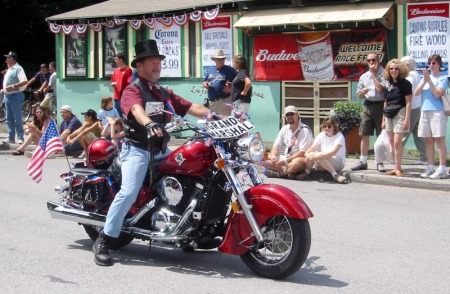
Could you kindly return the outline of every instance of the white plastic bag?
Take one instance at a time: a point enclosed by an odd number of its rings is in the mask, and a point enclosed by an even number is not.
[[[393,162],[392,152],[392,148],[390,144],[388,135],[385,129],[384,128],[378,137],[374,145],[375,161],[377,163]]]

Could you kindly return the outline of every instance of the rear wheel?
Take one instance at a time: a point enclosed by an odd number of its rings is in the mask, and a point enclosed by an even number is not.
[[[122,232],[121,232],[119,236],[115,241],[110,244],[110,249],[116,250],[124,247],[131,243],[133,241],[134,237],[133,235]],[[93,241],[94,241],[98,238],[101,227],[99,227],[88,225],[83,225],[84,228],[86,232]]]
[[[267,236],[267,240],[258,244],[240,257],[243,261],[252,271],[261,276],[273,279],[282,279],[296,272],[304,263],[309,253],[311,241],[311,235],[309,223],[307,219],[299,220],[284,216],[275,216],[268,219],[262,228],[262,232]]]
[[[22,122],[25,123],[29,121],[32,111],[32,101],[31,99],[27,99],[23,102],[22,111]]]
[[[3,103],[1,103],[0,108],[0,123],[3,123],[6,119],[6,111],[5,104]]]

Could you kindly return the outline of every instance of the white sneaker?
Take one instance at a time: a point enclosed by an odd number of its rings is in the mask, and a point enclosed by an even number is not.
[[[81,152],[83,153],[77,158],[81,159],[85,159],[85,151]]]
[[[428,178],[435,173],[435,172],[434,168],[432,168],[428,167],[420,176],[422,178]]]
[[[16,142],[20,145],[24,143],[24,140],[20,139]]]
[[[428,177],[431,179],[443,179],[447,178],[447,174],[446,170],[437,170],[437,171]]]

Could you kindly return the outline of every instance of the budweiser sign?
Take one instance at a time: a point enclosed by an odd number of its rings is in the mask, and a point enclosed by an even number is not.
[[[256,80],[302,80],[303,76],[300,69],[300,57],[297,49],[295,35],[265,35],[255,38],[253,53],[254,57],[254,75]]]
[[[417,17],[421,17],[425,16],[432,17],[430,16],[439,17],[444,17],[448,18],[449,16],[449,4],[447,3],[432,3],[428,4],[420,4],[408,5],[408,18],[411,19]]]
[[[277,53],[270,53],[268,49],[260,49],[255,59],[257,61],[284,61],[295,60],[299,60],[300,58],[298,53],[287,53],[286,50],[281,50],[281,52]]]

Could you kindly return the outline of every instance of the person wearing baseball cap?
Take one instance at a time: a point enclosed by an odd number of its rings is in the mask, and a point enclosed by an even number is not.
[[[33,87],[33,95],[35,98],[37,102],[41,102],[44,98],[44,88],[48,85],[51,74],[49,70],[49,66],[44,63],[40,65],[40,69],[33,78],[29,80],[25,87],[28,88]],[[37,105],[33,105],[33,107],[35,106]]]
[[[67,138],[74,132],[82,126],[81,122],[73,113],[71,106],[67,105],[63,105],[60,109],[60,115],[61,113],[62,121],[60,127],[60,133],[61,139],[63,143],[66,155],[77,155],[77,156],[81,154],[83,149],[82,145],[78,141],[72,144],[67,144]]]
[[[8,139],[2,142],[5,144],[15,143],[16,132],[17,132],[18,144],[24,144],[24,132],[22,124],[22,106],[24,99],[23,88],[27,83],[27,78],[24,70],[17,62],[17,54],[11,51],[5,55],[6,61],[8,67],[3,79],[3,89],[5,94],[4,98],[6,109],[6,118],[8,130]]]
[[[266,168],[265,173],[268,178],[284,178],[288,177],[293,179],[297,173],[304,171],[306,165],[305,158],[305,152],[313,143],[313,136],[309,127],[301,122],[298,112],[295,106],[290,105],[285,107],[284,112],[285,124],[279,132],[268,159],[262,163],[265,168]],[[280,150],[284,150],[283,154]]]
[[[215,51],[211,58],[215,62],[215,66],[207,70],[204,75],[202,86],[208,90],[208,101],[203,104],[218,113],[218,114],[227,116],[231,115],[231,107],[226,104],[231,104],[231,83],[237,75],[237,71],[233,68],[231,66],[225,65],[226,57],[223,50],[220,49]]]
[[[70,134],[69,135],[66,140],[66,143],[72,145],[79,141],[84,151],[93,141],[97,139],[101,136],[102,126],[100,121],[98,120],[96,111],[92,109],[88,109],[88,110],[80,114],[84,116],[85,120],[81,126]],[[78,158],[84,158],[84,152]]]

